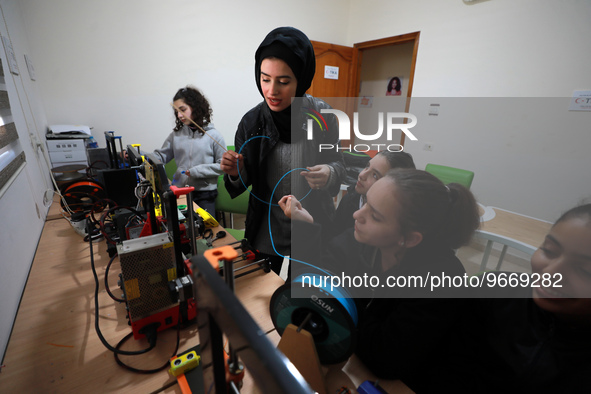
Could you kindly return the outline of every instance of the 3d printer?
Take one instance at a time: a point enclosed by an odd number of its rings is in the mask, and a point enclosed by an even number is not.
[[[196,318],[196,308],[192,293],[191,269],[185,261],[182,249],[182,239],[187,243],[189,238],[184,227],[182,233],[178,218],[177,198],[190,193],[194,188],[180,188],[169,186],[163,163],[155,156],[148,154],[143,157],[132,147],[128,147],[130,167],[137,170],[139,185],[143,185],[142,201],[146,215],[146,222],[142,230],[140,238],[124,240],[117,246],[121,267],[121,285],[127,306],[129,319],[135,339],[145,336],[145,326],[157,326],[158,332]]]

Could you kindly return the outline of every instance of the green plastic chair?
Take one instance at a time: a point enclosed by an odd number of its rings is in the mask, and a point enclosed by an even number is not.
[[[173,158],[170,162],[166,163],[164,167],[165,167],[165,171],[167,176],[169,180],[172,180],[175,173],[177,169],[177,167],[175,159]]]
[[[430,173],[435,176],[439,179],[445,184],[453,183],[457,183],[462,185],[469,189],[472,183],[474,176],[474,172],[462,169],[451,167],[433,164],[426,164],[425,171]]]
[[[245,191],[240,195],[233,199],[232,199],[225,186],[223,178],[223,175],[218,177],[218,194],[215,201],[216,210],[222,214],[222,223],[226,230],[238,240],[244,239],[244,230],[234,229],[233,214],[246,214],[248,209],[248,204],[250,193]],[[230,213],[230,218],[231,222],[230,229],[226,227],[225,213]]]

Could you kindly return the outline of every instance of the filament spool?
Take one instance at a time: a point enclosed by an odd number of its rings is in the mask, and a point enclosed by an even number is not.
[[[95,202],[102,200],[107,198],[106,192],[102,186],[96,182],[92,181],[82,181],[80,182],[74,182],[64,187],[62,194],[64,198],[61,203],[63,209],[66,209],[63,200],[64,200],[70,209],[75,212],[87,212],[91,210]]]
[[[273,324],[281,336],[289,323],[299,327],[310,314],[311,316],[302,328],[309,332],[313,337],[319,359],[322,364],[335,364],[346,360],[352,355],[355,345],[355,333],[358,319],[356,306],[354,301],[344,289],[338,288],[331,289],[324,287],[302,287],[303,277],[315,277],[319,279],[321,275],[313,274],[299,275],[291,282],[285,284],[277,289],[271,298],[270,307],[270,312]],[[292,289],[295,285],[299,287],[298,292],[305,291],[306,296],[301,298],[292,298]]]

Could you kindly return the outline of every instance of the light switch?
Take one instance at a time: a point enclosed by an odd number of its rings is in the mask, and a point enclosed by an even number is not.
[[[439,112],[439,109],[440,105],[438,104],[431,104],[429,108],[429,115],[432,116],[438,116]]]

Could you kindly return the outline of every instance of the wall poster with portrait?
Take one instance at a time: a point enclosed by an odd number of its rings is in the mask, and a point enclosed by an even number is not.
[[[394,76],[388,80],[388,83],[386,89],[386,96],[399,96],[401,95],[402,87],[402,83],[403,77],[399,76]]]

